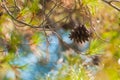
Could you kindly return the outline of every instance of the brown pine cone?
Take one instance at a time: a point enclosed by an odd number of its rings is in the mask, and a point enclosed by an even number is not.
[[[79,43],[80,42],[81,43],[89,40],[91,36],[91,34],[86,28],[84,25],[78,25],[80,26],[76,27],[72,30],[70,35],[69,38],[75,42]]]

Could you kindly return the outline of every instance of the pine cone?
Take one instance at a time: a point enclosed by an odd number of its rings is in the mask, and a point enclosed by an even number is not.
[[[88,31],[84,25],[78,25],[80,26],[76,27],[72,30],[69,38],[75,42],[79,43],[80,42],[81,43],[87,41],[88,41],[91,36],[91,33]]]

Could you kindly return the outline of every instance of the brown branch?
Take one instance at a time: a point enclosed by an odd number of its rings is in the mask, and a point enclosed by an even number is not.
[[[111,3],[114,2],[120,2],[120,1],[111,1],[101,0],[106,3],[118,11],[120,11],[120,8],[116,6],[113,4]]]
[[[20,9],[17,5],[17,1],[15,0],[14,1],[15,6],[20,12]]]
[[[32,28],[39,28],[40,32],[42,30],[43,32],[43,27],[50,25],[53,25],[63,20],[69,16],[66,16],[58,21],[57,21],[54,23],[47,24],[43,25],[42,24],[37,26],[31,25],[29,24],[19,20],[13,16],[13,15],[9,10],[5,3],[5,0],[2,0],[2,4],[1,5],[5,10],[10,17],[15,21],[21,24],[28,26]],[[54,7],[53,5],[53,7],[49,12],[47,15],[48,18],[58,3],[56,3]],[[50,29],[45,29],[45,31],[50,31]],[[23,27],[25,26],[21,26],[19,27]],[[44,21],[43,20],[43,22],[44,22]],[[55,29],[55,28],[54,27],[54,29]]]
[[[4,3],[1,4],[2,6],[10,17],[17,22],[30,27],[33,28],[41,28],[38,26],[34,26],[21,21],[16,19],[9,10],[6,5],[4,0],[1,1]]]

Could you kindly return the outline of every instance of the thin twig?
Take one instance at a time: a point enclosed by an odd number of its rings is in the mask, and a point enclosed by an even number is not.
[[[111,3],[114,2],[120,2],[120,1],[111,1],[101,0],[106,3],[115,9],[119,11],[120,11],[120,8],[116,6],[113,4]]]
[[[43,30],[45,34],[46,40],[46,53],[47,53],[46,57],[47,55],[46,60],[47,62],[49,59],[49,54],[50,56],[49,52],[49,48],[48,50],[49,46],[49,43],[48,36],[45,30],[45,26],[43,26]],[[43,5],[42,10],[45,18],[41,24],[42,26],[46,20],[46,16],[45,11],[46,10],[45,7],[45,1],[43,0]]]
[[[14,0],[15,7],[19,10],[20,10],[18,6],[17,7],[17,2],[18,1]]]
[[[2,6],[11,18],[18,22],[19,23],[23,24],[24,25],[28,26],[32,28],[41,28],[38,26],[34,26],[21,21],[16,19],[9,10],[6,5],[4,0],[1,1],[4,3],[1,4]]]
[[[38,28],[39,28],[40,31],[44,29],[43,28],[38,26],[31,25],[21,21],[16,19],[9,10],[5,4],[4,0],[1,0],[4,2],[1,4],[2,6],[10,17],[15,21],[19,23],[30,27],[35,29]],[[49,29],[45,29],[47,31],[51,31]],[[18,26],[21,27],[25,27],[23,26]]]
[[[51,17],[50,16],[55,8],[59,6],[57,5],[61,4],[57,2],[55,4],[49,11],[46,15],[47,17]],[[42,24],[41,22],[39,26],[42,26],[46,20],[45,18],[42,22]],[[44,13],[45,15],[45,10]]]

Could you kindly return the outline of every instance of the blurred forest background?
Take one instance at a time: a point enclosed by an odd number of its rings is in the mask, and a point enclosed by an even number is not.
[[[0,0],[0,58],[0,80],[120,80],[120,0]]]

